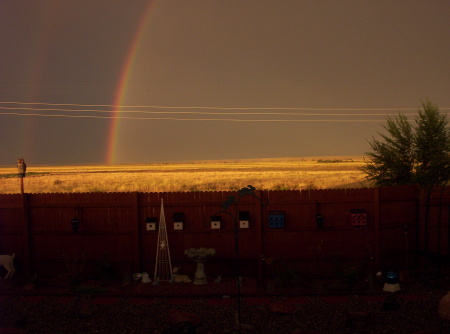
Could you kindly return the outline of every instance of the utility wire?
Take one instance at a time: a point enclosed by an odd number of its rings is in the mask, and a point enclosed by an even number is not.
[[[46,103],[16,102],[7,101],[0,103],[4,105],[20,105],[18,106],[0,106],[0,110],[14,110],[33,111],[52,112],[57,111],[61,112],[105,113],[114,114],[110,116],[86,115],[60,114],[33,113],[17,112],[0,112],[0,115],[33,116],[46,117],[83,118],[108,119],[160,120],[189,121],[216,121],[239,122],[380,122],[380,120],[372,119],[262,119],[219,118],[192,118],[170,117],[151,117],[125,116],[124,113],[145,114],[208,115],[259,116],[313,116],[317,117],[326,116],[340,117],[355,116],[388,116],[393,114],[388,112],[384,114],[376,113],[308,113],[304,111],[377,111],[410,110],[415,110],[412,108],[354,108],[350,109],[336,108],[265,108],[209,107],[194,107],[184,106],[180,107],[168,106],[122,106],[91,104],[68,104]],[[168,111],[168,109],[239,110],[298,110],[298,112],[233,112],[211,111]],[[58,106],[71,107],[115,107],[117,110],[89,109],[57,108],[39,108],[29,107],[27,106],[49,106],[54,107]],[[167,109],[163,111],[147,110],[122,110],[122,108],[142,108]],[[415,115],[415,113],[406,113],[407,116]],[[449,110],[450,108],[439,108],[443,110]]]
[[[0,109],[7,110],[21,110],[44,111],[52,111],[75,112],[87,112],[110,113],[130,113],[153,114],[191,114],[214,115],[290,115],[313,116],[385,116],[385,114],[373,113],[309,113],[299,112],[295,113],[291,112],[290,113],[282,112],[242,112],[238,113],[232,112],[214,112],[192,111],[160,111],[138,110],[122,110],[118,111],[112,110],[86,109],[75,109],[53,108],[39,108],[17,107],[0,107]],[[415,113],[407,113],[406,115],[415,115]]]
[[[34,116],[49,117],[83,118],[108,119],[121,119],[144,120],[163,120],[186,121],[216,121],[239,122],[380,122],[381,120],[368,119],[363,119],[359,120],[355,119],[239,119],[207,118],[173,118],[167,117],[163,118],[159,117],[151,118],[153,117],[142,117],[120,116],[105,116],[83,115],[58,115],[52,114],[10,113],[0,113],[0,115]]]
[[[67,104],[31,102],[0,101],[0,104],[10,104],[33,105],[58,106],[71,106],[94,107],[112,107],[120,111],[123,108],[144,108],[167,109],[200,109],[223,110],[305,110],[328,111],[396,111],[417,110],[417,108],[318,108],[296,107],[221,107],[199,106],[169,106],[147,105],[122,105],[100,104]],[[438,108],[442,110],[450,110],[450,108]]]

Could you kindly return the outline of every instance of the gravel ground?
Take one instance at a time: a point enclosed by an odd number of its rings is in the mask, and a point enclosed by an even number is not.
[[[244,278],[241,292],[243,297],[237,300],[235,282],[211,283],[204,286],[195,286],[187,284],[153,286],[149,284],[135,284],[130,287],[110,289],[106,293],[89,295],[70,293],[62,287],[48,286],[32,289],[0,280],[0,328],[15,328],[26,333],[84,333],[118,333],[122,334],[143,333],[183,333],[168,330],[172,327],[170,314],[174,310],[195,314],[202,322],[196,329],[196,333],[237,333],[236,319],[237,311],[240,304],[242,333],[291,333],[297,329],[314,331],[314,333],[383,333],[410,334],[423,330],[430,330],[430,333],[450,333],[450,323],[438,319],[437,310],[439,301],[447,292],[446,287],[437,289],[416,280],[402,284],[402,291],[397,293],[398,309],[392,310],[383,310],[384,300],[387,295],[379,292],[375,296],[372,291],[344,292],[337,293],[329,291],[299,293],[298,289],[286,289],[278,291],[277,295],[258,297],[254,294],[256,289],[254,280]],[[271,306],[275,302],[285,306],[286,313],[274,312]],[[351,318],[348,314],[354,312],[364,312]]]

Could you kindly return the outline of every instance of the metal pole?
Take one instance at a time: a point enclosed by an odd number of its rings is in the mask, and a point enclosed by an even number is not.
[[[255,188],[250,185],[245,187],[238,191],[238,197],[237,199],[233,196],[228,197],[227,201],[222,205],[223,210],[216,213],[213,216],[223,213],[230,215],[233,219],[235,232],[235,244],[236,260],[237,282],[237,293],[238,315],[238,333],[241,333],[241,288],[240,265],[239,240],[239,228],[238,224],[239,218],[239,204],[241,199],[246,196],[250,195],[256,198],[260,201],[262,200],[254,194]],[[233,204],[237,205],[235,215],[226,210]]]
[[[236,204],[236,214],[234,218],[235,238],[235,248],[236,256],[237,278],[237,294],[238,314],[238,333],[241,333],[241,288],[240,267],[240,260],[239,245],[238,220],[239,215],[238,206],[240,198],[239,198],[237,203]]]

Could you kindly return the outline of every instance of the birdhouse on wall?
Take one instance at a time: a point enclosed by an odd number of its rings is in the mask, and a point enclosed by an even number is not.
[[[72,228],[73,232],[76,233],[77,233],[79,229],[80,221],[77,217],[75,217],[71,220]]]
[[[350,209],[349,215],[350,219],[350,222],[352,226],[366,226],[367,224],[367,213],[365,209]]]
[[[155,231],[156,229],[157,222],[157,218],[155,217],[147,217],[146,220],[146,230],[149,231]]]
[[[176,212],[173,214],[173,218],[174,230],[182,230],[184,229],[185,217],[184,213],[180,212]]]
[[[17,160],[18,176],[21,178],[25,177],[26,173],[26,170],[27,166],[23,158],[18,158]]]
[[[284,228],[285,226],[285,213],[281,211],[274,211],[269,213],[269,228],[276,228],[274,229],[280,228]]]
[[[248,211],[239,211],[239,227],[242,229],[247,229],[249,228],[250,212]]]
[[[211,229],[220,229],[221,227],[221,217],[219,216],[213,216],[211,220]]]

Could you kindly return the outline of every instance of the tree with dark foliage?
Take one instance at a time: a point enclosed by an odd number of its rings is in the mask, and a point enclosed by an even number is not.
[[[366,178],[374,183],[378,186],[393,186],[414,183],[414,136],[412,127],[405,115],[399,113],[397,117],[387,119],[387,124],[383,126],[389,135],[379,134],[384,141],[373,138],[373,140],[370,144],[372,151],[366,153],[370,159],[362,169],[367,174]]]
[[[450,134],[447,115],[440,112],[438,106],[426,99],[418,113],[418,117],[415,120],[415,126],[411,125],[406,116],[400,113],[395,117],[387,119],[387,123],[384,127],[388,134],[379,134],[383,140],[373,139],[370,143],[371,151],[366,153],[369,159],[361,169],[367,174],[366,178],[377,186],[394,186],[410,184],[418,184],[427,188],[437,186],[447,185],[450,175]]]
[[[415,142],[415,153],[417,164],[415,172],[417,183],[426,187],[430,187],[446,185],[449,179],[450,171],[450,129],[447,127],[448,123],[447,115],[439,112],[438,106],[429,101],[423,102],[423,110],[419,110],[416,129]]]

